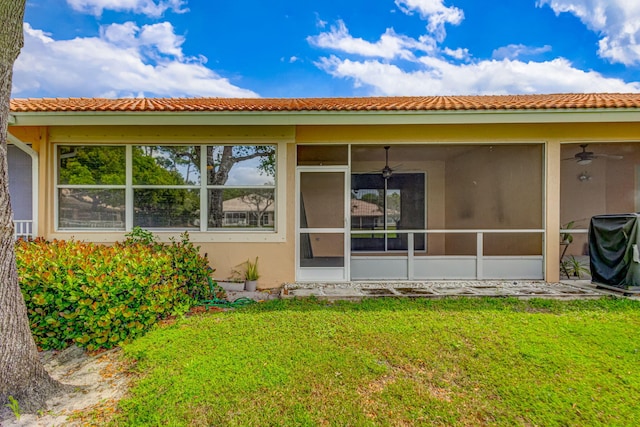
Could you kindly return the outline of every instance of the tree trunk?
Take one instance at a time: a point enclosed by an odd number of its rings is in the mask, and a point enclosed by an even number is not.
[[[10,395],[19,402],[21,412],[34,412],[45,407],[45,400],[61,387],[58,382],[51,379],[41,364],[36,346],[31,333],[25,303],[19,287],[15,257],[13,215],[9,198],[7,155],[7,134],[13,65],[23,44],[23,34],[22,23],[24,14],[25,0],[0,0],[0,78],[0,405],[4,407]]]
[[[208,173],[208,185],[224,185],[228,179],[231,168],[235,165],[236,161],[233,156],[233,146],[224,146],[216,169],[212,173]],[[222,228],[224,221],[223,203],[224,198],[222,189],[214,189],[210,191],[208,219],[210,227],[217,228]],[[208,164],[215,164],[212,151],[208,156]]]

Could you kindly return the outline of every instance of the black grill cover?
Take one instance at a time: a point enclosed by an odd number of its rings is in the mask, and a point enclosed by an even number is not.
[[[590,222],[589,237],[590,269],[593,282],[626,289],[633,287],[640,286],[640,256],[638,252],[638,244],[640,244],[640,214],[635,212],[630,214],[602,215],[592,217]]]

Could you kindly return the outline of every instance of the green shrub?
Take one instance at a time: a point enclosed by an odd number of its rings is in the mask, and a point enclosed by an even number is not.
[[[126,246],[138,245],[144,245],[152,248],[156,251],[167,252],[172,256],[173,268],[180,273],[184,280],[187,291],[191,297],[198,301],[208,298],[210,291],[207,278],[212,274],[214,270],[210,268],[206,255],[204,257],[199,254],[199,248],[195,246],[190,242],[188,233],[184,232],[181,236],[179,243],[172,239],[170,244],[159,243],[154,235],[148,231],[136,226],[131,232],[125,235],[126,239],[123,244]]]
[[[137,243],[141,244],[150,245],[157,243],[157,237],[153,233],[138,226],[135,226],[130,233],[125,234],[126,239],[124,244],[133,244]]]
[[[16,242],[16,255],[21,286],[27,307],[32,331],[38,345],[44,349],[61,349],[74,342],[90,350],[112,347],[141,335],[160,319],[185,313],[208,287],[207,278],[210,272],[207,261],[189,241],[186,234],[181,241],[168,244],[127,242],[110,246],[74,241],[47,241],[40,239]]]

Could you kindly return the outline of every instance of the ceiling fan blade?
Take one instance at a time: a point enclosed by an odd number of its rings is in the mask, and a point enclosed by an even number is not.
[[[622,160],[624,157],[622,155],[618,155],[600,154],[594,154],[594,157],[597,158],[604,158],[614,160]]]

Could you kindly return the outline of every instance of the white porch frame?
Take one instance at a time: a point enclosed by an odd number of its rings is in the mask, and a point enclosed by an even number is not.
[[[545,229],[470,229],[430,230],[422,230],[377,230],[376,233],[408,234],[407,251],[393,256],[357,255],[351,255],[351,280],[431,280],[462,279],[473,280],[496,279],[521,279],[542,280],[544,276],[544,255],[515,256],[511,255],[497,256],[484,256],[484,234],[540,234],[544,236]],[[414,249],[414,234],[476,234],[476,255],[460,255],[416,256]],[[370,231],[361,231],[351,230],[351,234],[370,234]],[[545,251],[541,246],[541,252]]]
[[[295,237],[295,251],[296,281],[315,281],[344,282],[350,280],[350,259],[351,253],[350,216],[348,208],[350,200],[350,170],[349,166],[298,166],[296,169],[295,192],[296,196]],[[307,172],[326,173],[344,173],[344,182],[343,195],[344,201],[343,224],[343,228],[302,228],[300,214],[301,203],[300,196],[300,175]],[[300,253],[301,247],[300,238],[303,233],[332,234],[342,234],[344,237],[344,267],[302,267]]]
[[[38,234],[38,223],[39,211],[38,206],[39,194],[38,190],[39,176],[39,154],[28,145],[15,136],[8,132],[7,137],[8,141],[13,145],[30,156],[32,160],[32,208],[31,210],[32,220],[24,220],[14,221],[15,231],[16,237],[24,236],[27,237],[33,237]]]

